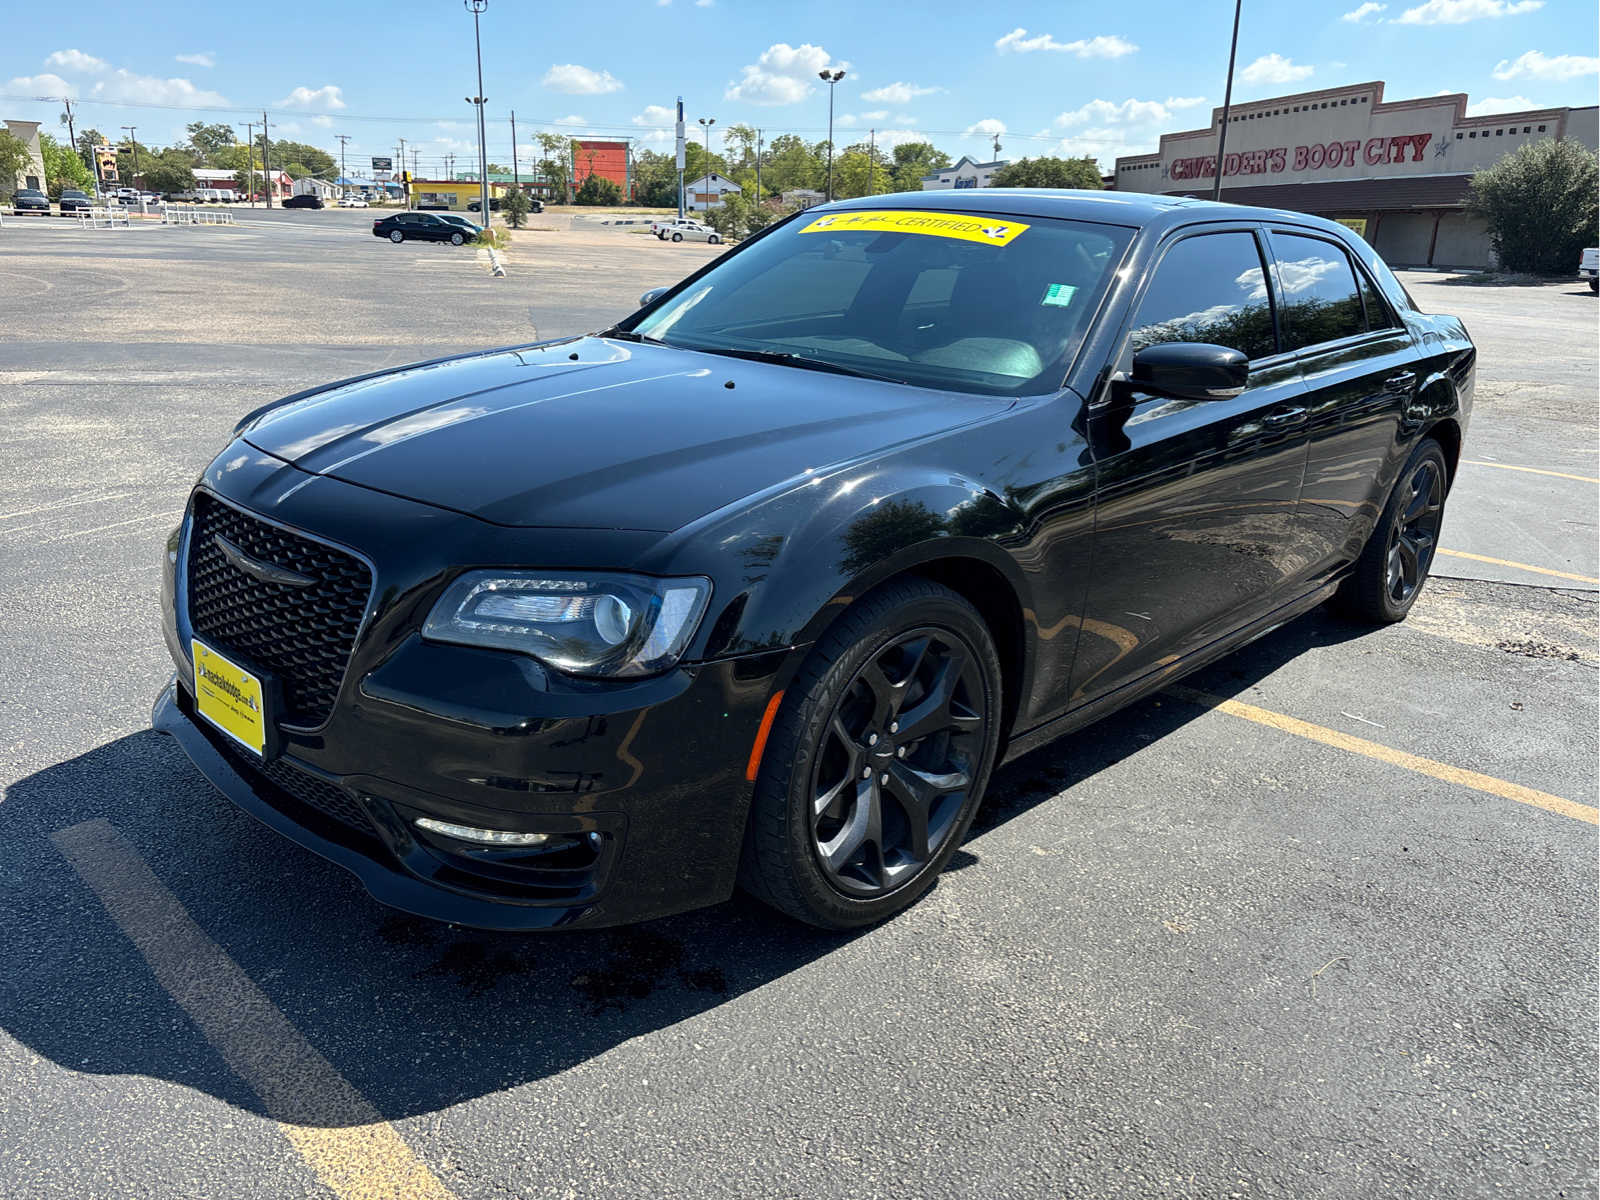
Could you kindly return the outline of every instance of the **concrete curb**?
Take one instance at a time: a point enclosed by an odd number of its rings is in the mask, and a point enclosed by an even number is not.
[[[507,273],[498,253],[494,247],[488,247],[487,252],[490,264],[491,274],[496,277],[505,277]]]

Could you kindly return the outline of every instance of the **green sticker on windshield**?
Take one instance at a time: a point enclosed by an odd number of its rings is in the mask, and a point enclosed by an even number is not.
[[[1078,289],[1072,285],[1061,283],[1053,283],[1048,285],[1041,304],[1047,306],[1070,306]]]

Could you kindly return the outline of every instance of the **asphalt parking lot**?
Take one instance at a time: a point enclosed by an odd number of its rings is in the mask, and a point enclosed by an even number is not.
[[[1596,303],[1582,283],[1492,287],[1471,276],[1403,275],[1422,308],[1461,314],[1480,347],[1479,394],[1432,581],[1407,624],[1373,632],[1319,610],[1152,699],[1004,769],[953,868],[923,902],[887,926],[852,937],[818,935],[746,901],[611,933],[520,939],[435,926],[379,908],[348,875],[272,835],[208,788],[176,747],[148,731],[148,704],[170,671],[156,616],[160,548],[196,475],[249,408],[329,378],[460,350],[599,328],[719,251],[611,230],[558,213],[534,217],[494,279],[471,248],[387,243],[369,236],[371,212],[241,212],[238,227],[83,231],[58,220],[0,230],[0,562],[0,890],[0,1195],[24,1197],[1419,1196],[1584,1196],[1596,1191],[1597,539]]]

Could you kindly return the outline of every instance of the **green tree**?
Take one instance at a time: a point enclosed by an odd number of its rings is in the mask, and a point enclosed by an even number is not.
[[[123,141],[117,145],[117,174],[119,182],[118,186],[129,187],[142,185],[142,172],[155,160],[155,153],[150,147],[135,141]],[[136,175],[140,177],[136,182]]]
[[[851,198],[876,194],[872,186],[872,161],[867,144],[852,145],[836,155],[834,163],[834,198]]]
[[[77,132],[77,149],[85,160],[92,160],[92,151],[95,146],[108,144],[105,135],[97,129],[91,127]]]
[[[1574,141],[1548,138],[1526,145],[1472,176],[1467,206],[1488,223],[1494,252],[1502,269],[1543,274],[1571,274],[1582,250],[1597,244],[1597,156]]]
[[[208,123],[196,120],[185,127],[188,137],[187,146],[194,158],[194,166],[226,167],[233,164],[218,161],[221,151],[232,149],[237,144],[233,128],[225,123]]]
[[[1050,157],[1024,158],[996,171],[991,181],[993,187],[1037,188],[1101,189],[1103,185],[1099,168],[1093,158],[1085,157],[1065,159]]]
[[[292,141],[280,140],[271,143],[271,158],[274,168],[284,170],[293,177],[300,178],[309,175],[323,176],[331,178],[337,164],[332,155],[311,145]]]
[[[519,187],[513,187],[507,191],[502,200],[501,208],[508,226],[513,229],[520,229],[531,208],[526,191]]]
[[[9,198],[17,187],[19,177],[23,175],[32,159],[27,144],[7,130],[0,129],[0,197]]]
[[[574,140],[565,135],[539,131],[534,136],[544,154],[537,167],[550,186],[552,199],[559,203],[571,203],[571,168]]]
[[[824,164],[809,145],[796,135],[784,134],[773,139],[763,164],[763,185],[774,193],[796,188],[818,188],[824,172]]]
[[[47,193],[53,199],[59,199],[62,189],[76,189],[92,193],[94,181],[92,173],[79,156],[69,147],[48,134],[40,133],[41,156],[44,162]]]
[[[575,200],[575,204],[589,206],[614,206],[623,202],[622,189],[613,181],[599,174],[590,174],[579,188]]]
[[[889,165],[890,191],[921,191],[921,181],[924,176],[951,166],[950,156],[927,142],[909,142],[896,145],[892,153],[892,166]]]
[[[644,207],[675,208],[677,203],[677,179],[673,156],[649,150],[641,150],[634,159],[634,189],[636,202]]]
[[[191,152],[185,148],[174,147],[163,150],[151,160],[142,163],[142,175],[144,186],[154,193],[165,195],[191,190],[195,185]]]

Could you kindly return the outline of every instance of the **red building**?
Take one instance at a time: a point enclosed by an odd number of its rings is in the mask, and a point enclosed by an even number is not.
[[[633,200],[633,185],[630,142],[626,140],[581,139],[575,139],[571,172],[575,192],[592,173],[613,181],[621,190],[625,201]]]

